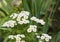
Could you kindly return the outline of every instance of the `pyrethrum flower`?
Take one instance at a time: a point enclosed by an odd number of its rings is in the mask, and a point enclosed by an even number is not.
[[[14,36],[13,35],[9,35],[8,38],[10,39],[14,39]]]
[[[36,35],[36,38],[40,39],[39,40],[39,42],[41,41],[42,42],[44,39],[46,42],[50,42],[49,41],[52,37],[47,34],[44,33],[40,36]]]
[[[37,35],[36,38],[40,38],[41,37]]]
[[[27,30],[28,33],[32,32],[32,30],[33,29],[29,28]]]
[[[45,23],[43,19],[39,19],[33,16],[32,18],[31,16],[31,20],[35,21],[36,22],[42,24],[40,25],[45,25]]]
[[[12,17],[12,19],[16,19],[18,15],[17,13],[13,13],[10,17]]]
[[[17,25],[16,21],[10,20],[6,22],[1,26],[4,27],[15,27],[13,26]]]
[[[16,35],[9,35],[8,38],[10,39],[14,39],[15,37],[16,41],[17,42],[22,42],[22,38],[25,38],[25,35],[23,34],[18,34]]]
[[[17,19],[16,19],[18,22],[18,24],[25,24],[29,23],[29,22],[28,18],[30,13],[26,11],[21,11],[17,17]]]
[[[27,30],[27,32],[36,32],[37,30],[37,26],[35,25],[30,25],[30,26]]]

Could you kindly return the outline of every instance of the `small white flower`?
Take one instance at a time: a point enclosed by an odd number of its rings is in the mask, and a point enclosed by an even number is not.
[[[37,21],[35,22],[39,23],[39,19],[36,18],[34,21]]]
[[[45,38],[45,41],[49,41],[49,38]]]
[[[32,18],[31,16],[31,20],[32,20],[38,23],[41,23],[41,25],[45,25],[45,22],[41,19],[39,19],[33,16]]]
[[[25,35],[23,34],[20,35],[21,38],[25,38]]]
[[[44,33],[42,35],[46,37],[47,36],[49,35]]]
[[[4,27],[14,27],[15,24],[16,26],[16,21],[10,20],[6,22],[1,26]]]
[[[23,20],[24,25],[25,24],[29,23],[29,20]]]
[[[41,36],[42,41],[44,38],[45,40],[45,36]]]
[[[36,32],[38,30],[35,28],[31,31]]]
[[[18,14],[14,13],[9,17],[13,17],[11,18],[13,19],[17,18]]]
[[[10,27],[14,27],[14,24],[12,23],[11,22]]]
[[[20,37],[20,34],[15,35],[19,37]]]
[[[50,36],[47,37],[50,39],[52,39],[52,37]]]
[[[29,29],[27,29],[27,31],[32,32],[36,32],[37,30],[37,26],[35,25],[30,25]]]
[[[24,19],[28,19],[28,16],[24,16]]]
[[[35,26],[34,24],[34,28],[37,28],[36,24]]]
[[[17,23],[22,25],[23,23],[23,21],[20,21]]]
[[[9,27],[8,22],[6,22],[1,26],[4,27]]]
[[[21,38],[20,37],[16,37],[16,42],[20,42]]]
[[[13,35],[9,35],[8,38],[10,39],[14,39],[14,36]]]
[[[40,21],[41,25],[45,25],[45,23],[41,18]]]
[[[37,35],[36,37],[39,38],[41,37]]]
[[[32,30],[33,29],[29,28],[27,30],[28,33],[32,32]]]
[[[31,20],[36,20],[36,17],[32,16],[34,17],[31,17]]]
[[[29,16],[30,13],[27,11],[21,11],[21,14],[25,14],[25,15]]]
[[[30,25],[30,28],[33,29],[34,27],[34,25]]]
[[[25,42],[23,39],[21,42]]]
[[[18,16],[16,20],[19,21],[21,21],[21,17]]]
[[[52,37],[47,34],[43,34],[41,35],[45,37],[45,41],[49,41]]]

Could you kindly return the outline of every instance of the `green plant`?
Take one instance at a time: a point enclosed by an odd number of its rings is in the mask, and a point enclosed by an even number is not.
[[[53,3],[53,0],[22,0],[22,5],[17,7],[18,6],[12,6],[11,4],[12,0],[10,1],[7,0],[6,2],[9,2],[7,6],[3,6],[5,5],[3,3],[2,6],[0,9],[1,11],[0,12],[1,16],[0,17],[4,16],[2,17],[5,17],[0,19],[1,23],[0,24],[0,30],[4,30],[0,32],[3,32],[4,34],[3,38],[5,38],[4,41],[5,42],[9,41],[10,42],[15,42],[15,40],[8,40],[7,36],[11,35],[24,34],[26,35],[26,40],[25,38],[26,42],[37,42],[37,37],[36,39],[35,34],[38,33],[36,34],[41,35],[43,33],[48,33],[48,30],[52,23],[52,19],[54,12],[53,13],[54,6],[55,5],[51,3]],[[10,20],[14,20],[15,21],[17,19],[11,19],[10,17],[11,13],[13,16],[12,12],[13,13],[19,14],[23,9],[25,11],[23,12],[27,11],[26,12],[31,14],[27,17],[30,17],[27,19],[31,22],[29,24],[23,25],[25,24],[22,25],[18,24],[18,25],[11,28],[12,27],[5,28],[1,27],[6,21]],[[37,28],[37,32],[36,33],[34,32],[30,33],[27,33],[26,31],[29,27],[31,25],[35,25],[39,28]],[[46,23],[43,25],[40,24],[35,22],[36,21],[32,21],[29,19],[33,16],[40,20],[41,19],[45,20],[44,21],[42,21]],[[49,14],[48,11],[50,10],[51,4],[52,6],[52,8]],[[44,39],[43,42],[45,42]],[[8,9],[7,7],[8,5]],[[18,17],[17,16],[17,18],[18,18]],[[22,18],[23,18],[23,17],[22,16]],[[2,20],[3,21],[1,21],[1,20]],[[18,21],[17,20],[17,22],[18,22]],[[25,13],[24,13],[24,14],[25,14]]]

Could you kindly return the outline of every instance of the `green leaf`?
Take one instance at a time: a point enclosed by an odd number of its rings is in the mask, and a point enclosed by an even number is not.
[[[30,11],[27,1],[28,0],[22,0],[23,6],[25,11]]]

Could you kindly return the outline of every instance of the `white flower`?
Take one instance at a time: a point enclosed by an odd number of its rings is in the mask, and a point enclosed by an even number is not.
[[[34,22],[35,20],[38,24],[40,22],[39,19],[35,19]]]
[[[20,42],[21,38],[20,37],[16,37],[16,42]]]
[[[30,25],[30,28],[33,29],[34,27],[34,25]]]
[[[17,18],[18,23],[21,24],[25,24],[29,23],[28,16],[29,16],[29,12],[25,11],[21,11],[21,14],[20,12]]]
[[[14,39],[14,36],[13,35],[9,35],[8,38],[10,39]]]
[[[23,23],[23,21],[20,21],[17,23],[22,25]]]
[[[28,16],[24,16],[24,19],[28,19]]]
[[[32,18],[31,16],[31,20],[32,20],[38,23],[41,23],[41,25],[45,25],[45,22],[41,19],[39,19],[33,16]]]
[[[39,38],[41,37],[37,35],[36,37]]]
[[[50,35],[46,34],[42,34],[43,36],[48,37]]]
[[[38,30],[35,28],[31,31],[36,32]]]
[[[37,26],[35,25],[30,25],[30,28],[35,29],[33,28],[37,28]]]
[[[21,14],[25,14],[25,15],[29,16],[30,13],[27,11],[21,11]]]
[[[1,26],[4,27],[9,27],[8,22],[6,22]]]
[[[19,37],[20,37],[20,34],[15,35]]]
[[[43,34],[41,35],[45,37],[45,41],[49,41],[52,37],[47,34]]]
[[[37,26],[35,25],[30,25],[29,29],[26,30],[29,32],[33,32],[31,31],[36,32],[37,30]]]
[[[17,18],[18,14],[14,13],[9,17],[13,17],[11,18],[13,19]]]
[[[49,38],[45,38],[45,41],[49,41]]]
[[[10,20],[6,22],[1,26],[4,27],[14,27],[15,24],[16,26],[16,21]]]
[[[20,35],[21,38],[25,38],[25,35],[23,34]]]
[[[8,38],[10,39],[14,39],[15,37],[16,41],[17,42],[23,42],[25,41],[21,39],[26,37],[25,36],[24,34],[18,34],[16,35],[9,35]]]
[[[19,21],[21,21],[21,17],[18,16],[16,20]]]
[[[45,23],[41,18],[40,21],[41,25],[45,25]]]
[[[44,38],[45,40],[45,36],[41,36],[42,41]]]
[[[32,32],[32,30],[33,29],[29,28],[27,30],[28,33]]]
[[[23,20],[24,25],[25,24],[29,23],[29,20]]]
[[[37,28],[36,24],[35,26],[34,24],[34,28]]]
[[[50,39],[52,39],[52,37],[50,36],[47,37]]]
[[[21,42],[25,42],[23,39]]]
[[[32,18],[30,19],[35,21],[36,19],[36,17],[32,16],[34,17],[30,17]]]

